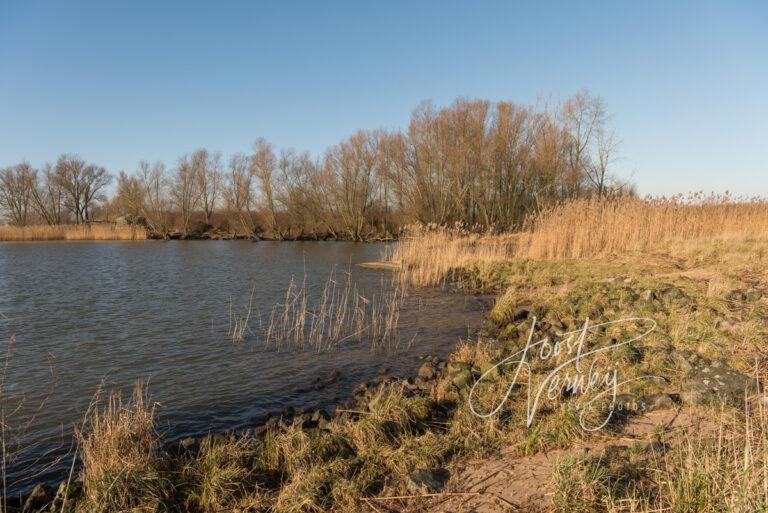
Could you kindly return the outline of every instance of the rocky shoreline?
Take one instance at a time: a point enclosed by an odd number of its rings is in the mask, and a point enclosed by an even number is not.
[[[171,462],[196,456],[204,445],[225,444],[245,435],[261,440],[270,430],[282,430],[293,427],[308,433],[330,430],[331,421],[342,416],[355,421],[367,414],[369,404],[382,387],[398,387],[404,397],[430,397],[436,389],[447,388],[465,395],[472,384],[482,375],[495,372],[492,364],[478,366],[463,361],[447,360],[437,356],[423,356],[421,364],[411,377],[400,377],[381,375],[375,379],[358,384],[346,401],[331,414],[322,409],[303,410],[286,407],[282,412],[263,415],[256,419],[252,427],[239,430],[226,430],[197,437],[187,437],[164,446],[163,453]],[[616,404],[622,404],[623,415],[638,415],[682,406],[707,405],[722,399],[733,406],[743,403],[745,390],[749,390],[754,384],[751,378],[734,370],[722,361],[712,360],[691,351],[684,351],[674,355],[675,364],[687,373],[681,389],[640,396],[625,393],[616,397]],[[34,513],[68,511],[67,504],[74,505],[82,493],[82,484],[79,478],[71,482],[63,481],[57,486],[38,484],[29,493],[8,499],[7,512]],[[418,469],[409,474],[408,488],[414,492],[439,493],[451,477],[451,472],[446,468]],[[428,417],[433,421],[448,420],[450,411],[436,404]],[[525,321],[533,310],[528,306],[521,306],[513,315],[516,321]],[[541,333],[552,333],[556,328],[553,324],[543,323],[540,327]]]
[[[231,429],[199,436],[185,437],[177,441],[163,444],[163,455],[173,461],[197,455],[202,446],[227,443],[244,436],[263,438],[268,431],[297,427],[305,432],[328,431],[331,423],[337,417],[356,419],[363,415],[371,398],[383,386],[401,385],[406,397],[427,396],[438,381],[448,375],[457,386],[465,386],[470,383],[473,375],[470,366],[461,362],[449,362],[437,356],[430,355],[419,358],[424,361],[410,377],[387,376],[386,369],[375,379],[360,383],[355,387],[346,401],[339,405],[332,414],[322,409],[285,407],[281,412],[267,413],[252,419],[252,427],[235,430]],[[73,507],[82,494],[82,480],[80,475],[70,482],[64,478],[58,485],[38,483],[29,492],[7,497],[7,513],[35,513],[69,511],[68,507]],[[433,472],[420,471],[413,474],[414,486],[428,485],[429,490],[438,490],[450,477],[445,469],[438,469]],[[323,379],[319,378],[314,386],[322,386],[325,382],[338,380],[340,376],[336,373]],[[446,412],[433,412],[441,416]]]
[[[326,233],[313,235],[303,234],[292,236],[281,237],[276,237],[265,234],[246,234],[229,232],[218,230],[206,230],[202,231],[194,231],[184,235],[179,231],[174,231],[164,234],[162,233],[147,231],[147,240],[247,240],[256,242],[259,241],[281,241],[288,242],[311,241],[317,242],[326,241],[353,242],[392,242],[398,240],[397,235],[372,235],[361,239],[357,239]]]

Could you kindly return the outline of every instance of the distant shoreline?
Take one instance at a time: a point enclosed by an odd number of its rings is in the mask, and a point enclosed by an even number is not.
[[[184,235],[180,232],[175,231],[164,234],[151,231],[141,225],[123,225],[111,223],[94,223],[77,225],[35,225],[22,227],[9,225],[0,225],[0,242],[48,242],[52,241],[73,242],[126,241],[167,240],[240,240],[255,241],[333,241],[356,242],[378,242],[397,241],[397,236],[374,236],[363,238],[359,240],[331,234],[301,235],[281,238],[262,235],[250,235],[218,231],[195,232]]]

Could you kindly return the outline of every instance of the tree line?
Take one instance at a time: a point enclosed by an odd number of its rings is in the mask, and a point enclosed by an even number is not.
[[[406,131],[361,130],[330,148],[319,158],[290,149],[278,151],[264,139],[257,139],[249,153],[238,153],[225,160],[221,153],[200,149],[180,157],[171,169],[161,162],[141,161],[134,173],[119,172],[116,177],[75,155],[65,155],[37,170],[25,162],[0,170],[0,208],[7,221],[15,225],[85,223],[104,220],[143,224],[158,237],[190,237],[214,230],[250,237],[295,238],[332,238],[358,240],[394,236],[408,223],[457,224],[485,229],[512,230],[520,228],[529,217],[557,203],[577,197],[632,193],[628,185],[612,176],[611,167],[616,159],[617,143],[603,99],[582,91],[553,108],[537,108],[506,102],[460,99],[444,108],[423,102],[413,113]]]

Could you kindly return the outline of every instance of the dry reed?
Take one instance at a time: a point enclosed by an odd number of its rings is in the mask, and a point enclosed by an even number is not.
[[[0,226],[0,242],[21,241],[43,241],[66,240],[70,241],[85,240],[142,240],[147,238],[147,232],[144,227],[133,225],[120,225],[109,223],[97,224],[69,225],[44,225],[18,226],[4,225]]]
[[[651,249],[667,243],[688,240],[725,239],[768,235],[768,201],[762,198],[734,199],[726,195],[694,195],[667,198],[639,199],[629,197],[605,200],[595,198],[575,200],[546,211],[532,221],[531,229],[521,234],[515,249],[516,256],[535,258],[587,258],[624,252]]]
[[[452,271],[476,264],[502,261],[512,258],[557,259],[603,257],[626,252],[640,252],[687,241],[768,236],[768,199],[734,199],[726,195],[706,196],[697,194],[684,197],[641,199],[626,197],[604,200],[593,198],[574,200],[558,206],[530,219],[525,230],[514,234],[477,234],[454,228],[428,227],[410,227],[409,236],[403,238],[386,258],[400,266],[402,282],[418,286],[442,285]]]
[[[158,507],[166,498],[171,485],[162,475],[161,438],[155,429],[154,407],[150,405],[144,385],[137,384],[130,401],[124,401],[118,393],[111,394],[104,408],[100,411],[96,410],[90,417],[85,431],[77,431],[82,462],[83,502],[87,511],[113,512],[132,511],[157,511]]]
[[[462,268],[475,262],[494,262],[506,260],[513,256],[514,243],[517,235],[490,235],[467,232],[458,228],[447,228],[432,226],[421,227],[413,226],[408,228],[407,233],[396,245],[393,251],[383,257],[384,259],[400,264],[401,271],[398,275],[403,286],[411,285],[418,286],[442,285],[453,270]]]
[[[250,329],[253,315],[253,290],[247,303],[238,313],[230,307],[228,335],[234,343],[244,342],[249,336],[254,337],[263,348],[326,351],[350,341],[366,343],[373,349],[385,348],[389,350],[396,350],[400,342],[398,328],[400,309],[405,298],[404,289],[395,281],[391,284],[382,282],[381,291],[365,297],[358,289],[349,271],[344,272],[340,279],[334,267],[318,295],[312,294],[305,275],[300,284],[293,276],[286,289],[283,300],[277,303],[263,319],[260,311],[256,315],[258,326],[255,330]]]

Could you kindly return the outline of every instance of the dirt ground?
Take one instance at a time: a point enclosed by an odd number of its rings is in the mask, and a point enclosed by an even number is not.
[[[619,436],[608,437],[566,449],[542,452],[526,457],[515,456],[512,451],[503,451],[498,459],[471,460],[460,464],[452,469],[452,477],[444,492],[430,497],[416,497],[399,500],[368,502],[372,510],[381,513],[399,511],[414,513],[480,513],[511,512],[546,512],[552,509],[551,475],[559,458],[584,454],[597,458],[604,457],[607,451],[639,444],[649,451],[658,450],[651,444],[655,434],[661,431],[665,432],[665,441],[670,445],[684,442],[690,436],[705,436],[715,434],[719,424],[701,413],[686,407],[656,411],[632,418]]]

